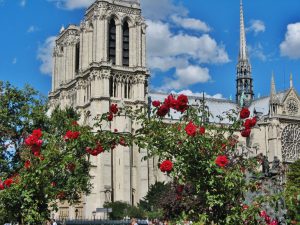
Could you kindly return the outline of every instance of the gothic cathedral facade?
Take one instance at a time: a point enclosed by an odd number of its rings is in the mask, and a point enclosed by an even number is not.
[[[93,118],[99,114],[108,112],[111,104],[139,106],[148,104],[153,100],[163,100],[168,95],[164,93],[148,93],[148,79],[150,74],[146,66],[146,23],[141,14],[140,0],[96,0],[86,11],[84,18],[79,26],[71,25],[61,31],[57,38],[53,54],[54,66],[52,80],[52,90],[49,96],[50,105],[63,107],[72,106],[83,115],[80,122],[84,124],[91,124]],[[249,107],[252,115],[259,117],[258,126],[252,130],[251,136],[247,139],[241,138],[239,146],[250,150],[252,155],[263,154],[271,161],[276,157],[285,165],[300,158],[300,99],[293,86],[292,75],[290,79],[290,88],[284,91],[276,92],[274,77],[272,74],[270,96],[255,98],[254,92],[251,66],[247,51],[244,21],[243,6],[241,1],[240,10],[240,44],[238,61],[236,71],[236,101],[222,99],[206,98],[205,102],[211,115],[210,122],[219,122],[217,116],[228,110],[238,110],[243,106]],[[131,204],[136,204],[147,192],[150,185],[157,181],[167,180],[167,176],[161,173],[157,167],[157,159],[153,158],[146,161],[140,160],[147,154],[147,150],[139,150],[136,146],[130,147],[118,146],[116,150],[91,158],[93,166],[91,170],[93,189],[90,195],[82,197],[81,204],[71,207],[62,204],[55,218],[65,218],[74,219],[77,211],[77,218],[91,218],[96,208],[102,208],[105,201],[125,201]],[[106,128],[112,130],[117,129],[122,132],[133,132],[138,126],[124,116],[119,116]],[[192,105],[200,99],[196,96],[189,96],[189,101]],[[96,218],[103,218],[103,214],[97,214]],[[174,120],[180,115],[172,115]]]

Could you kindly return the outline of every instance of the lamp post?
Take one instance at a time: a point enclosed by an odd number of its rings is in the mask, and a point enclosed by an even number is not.
[[[77,221],[78,217],[78,209],[76,207],[75,212],[75,218]]]
[[[92,213],[93,217],[94,222],[95,221],[96,213],[96,211],[93,211]]]

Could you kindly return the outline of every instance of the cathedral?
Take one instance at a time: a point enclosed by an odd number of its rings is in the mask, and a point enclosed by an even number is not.
[[[52,89],[49,95],[50,106],[72,106],[83,115],[80,122],[84,124],[91,124],[94,117],[99,114],[108,112],[111,104],[128,105],[137,107],[148,104],[150,108],[152,100],[162,100],[169,94],[165,93],[153,93],[148,91],[148,81],[150,74],[146,62],[146,23],[141,13],[140,0],[96,0],[86,11],[84,17],[80,25],[69,25],[66,29],[62,28],[57,37],[53,53],[53,65]],[[290,86],[288,90],[277,92],[273,75],[271,81],[270,96],[258,98],[254,98],[252,73],[247,49],[244,22],[243,7],[241,2],[240,9],[240,44],[238,60],[236,70],[236,101],[221,99],[205,98],[205,104],[211,115],[208,121],[219,123],[217,116],[228,110],[238,109],[244,106],[248,107],[253,115],[259,118],[257,127],[253,129],[250,137],[246,139],[240,139],[240,147],[249,149],[253,155],[262,154],[267,156],[270,162],[276,157],[286,164],[300,158],[300,99],[293,86],[292,75],[290,79]],[[92,214],[99,218],[105,216],[101,212],[104,202],[117,201],[125,201],[135,206],[146,194],[150,185],[157,181],[168,180],[167,176],[160,172],[157,167],[157,159],[153,158],[145,161],[141,160],[147,154],[147,150],[139,149],[135,146],[131,147],[118,146],[116,150],[91,158],[92,167],[91,171],[93,187],[91,194],[87,196],[82,196],[81,203],[71,207],[62,203],[54,217],[58,219],[92,218]],[[113,130],[117,128],[121,132],[131,132],[138,127],[127,117],[121,115],[114,120],[107,129]],[[195,96],[189,96],[189,104],[196,104],[200,99]],[[179,115],[173,114],[172,119],[177,120]]]

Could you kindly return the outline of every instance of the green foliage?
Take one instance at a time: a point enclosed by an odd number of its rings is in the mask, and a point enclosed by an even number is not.
[[[109,214],[109,218],[113,220],[120,220],[126,218],[124,217],[134,218],[138,218],[140,219],[145,218],[145,212],[140,208],[138,208],[127,203],[125,202],[117,201],[115,202],[108,202],[104,204],[104,207],[107,208],[112,208],[112,212],[110,213]]]
[[[170,190],[171,186],[170,184],[166,184],[163,182],[156,182],[150,186],[146,196],[141,200],[140,199],[139,207],[147,211],[153,211],[153,209],[157,209],[161,208],[161,202],[162,200],[168,192]]]
[[[289,167],[289,171],[287,175],[287,184],[285,194],[285,198],[287,205],[288,210],[288,214],[291,219],[300,223],[300,160],[297,160],[297,161],[290,165]]]

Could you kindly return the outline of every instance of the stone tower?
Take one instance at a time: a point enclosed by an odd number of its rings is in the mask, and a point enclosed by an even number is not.
[[[53,56],[54,63],[52,85],[52,91],[49,95],[50,103],[53,107],[57,104],[61,107],[71,106],[77,109],[82,114],[81,123],[91,124],[94,117],[99,114],[108,112],[111,104],[139,106],[147,103],[148,81],[149,73],[146,67],[146,26],[145,21],[141,14],[140,0],[97,0],[87,9],[84,18],[79,26],[71,25],[61,31],[56,40]],[[62,206],[56,218],[75,218],[75,209],[79,218],[91,218],[92,212],[99,208],[103,207],[103,203],[107,201],[124,201],[134,205],[147,193],[149,185],[156,180],[154,173],[156,163],[140,160],[147,154],[146,150],[139,153],[137,147],[125,147],[119,146],[113,151],[107,152],[96,157],[91,157],[93,166],[91,171],[93,187],[91,195],[82,197],[82,204],[75,207]],[[121,116],[114,119],[106,128],[112,130],[116,129],[120,132],[132,132],[137,128],[128,117]],[[97,214],[96,219],[102,216]]]
[[[253,89],[253,82],[251,74],[251,67],[247,51],[246,41],[245,30],[244,22],[243,7],[242,0],[241,0],[240,5],[240,45],[237,69],[236,74],[237,72],[236,85],[236,101],[238,105],[242,107],[244,106],[248,106],[250,105],[252,101],[254,96]],[[242,103],[243,105],[240,104]]]

